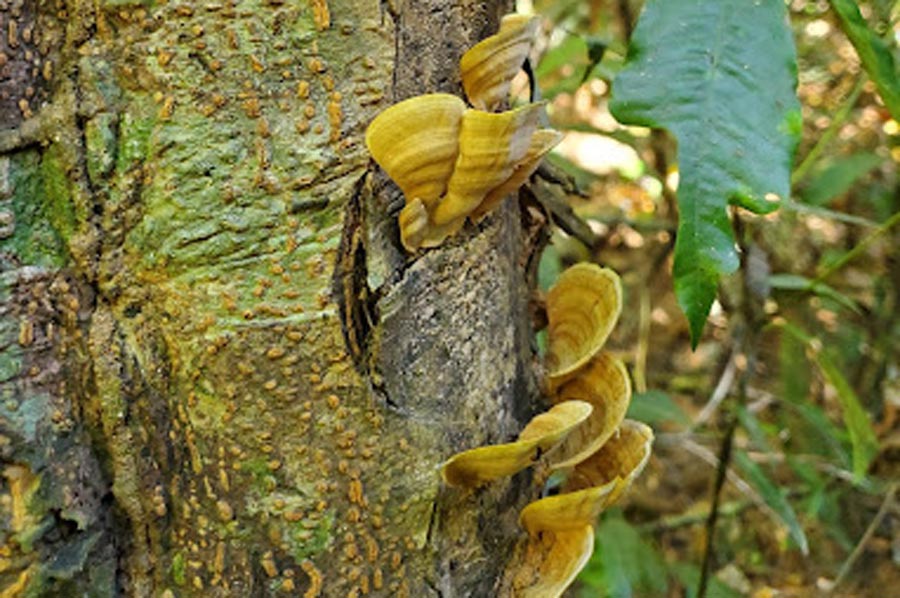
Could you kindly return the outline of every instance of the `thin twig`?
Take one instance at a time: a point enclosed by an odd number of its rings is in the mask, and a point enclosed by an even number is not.
[[[682,434],[666,435],[660,434],[657,439],[657,444],[665,444],[667,436],[677,436],[681,447],[698,457],[705,462],[718,470],[721,466],[721,461],[711,450],[696,442],[686,435]],[[777,523],[781,521],[777,514],[749,484],[732,469],[728,468],[726,475],[729,482],[742,494],[749,497],[754,503]]]
[[[712,416],[726,397],[731,389],[734,382],[737,370],[736,358],[737,354],[737,349],[733,348],[725,367],[708,401],[694,421],[693,428],[696,428],[709,421]]]
[[[870,228],[875,228],[879,226],[877,222],[866,218],[829,209],[802,203],[786,197],[780,204],[783,210],[807,214],[858,226]]]
[[[898,488],[898,483],[895,482],[890,485],[887,493],[878,511],[854,549],[842,565],[836,578],[825,591],[828,594],[832,594],[836,589],[846,578],[855,563],[861,555],[864,550],[866,545],[874,534],[883,519],[892,505]]]
[[[651,301],[648,285],[642,284],[639,293],[640,308],[639,311],[640,316],[639,319],[638,342],[636,350],[635,363],[633,376],[635,385],[635,390],[640,393],[647,392],[646,373],[646,369],[649,351],[649,342],[651,319]]]
[[[697,592],[697,598],[705,598],[714,551],[715,531],[718,518],[721,493],[729,467],[734,435],[737,425],[738,418],[733,413],[728,428],[722,442],[714,488],[713,488],[711,508],[706,523],[706,542],[701,569],[701,574]]]
[[[702,512],[690,512],[661,518],[644,524],[639,526],[640,532],[655,533],[672,530],[681,527],[689,526],[704,522],[709,516],[709,510]],[[738,515],[748,508],[754,505],[753,501],[744,499],[729,502],[719,505],[719,516],[729,516],[729,517]]]

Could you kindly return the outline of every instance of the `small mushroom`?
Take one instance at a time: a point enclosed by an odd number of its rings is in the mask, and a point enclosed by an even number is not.
[[[547,368],[551,386],[558,386],[592,358],[603,346],[620,314],[622,305],[622,289],[618,275],[612,270],[589,263],[579,263],[565,270],[547,294],[548,339]]]
[[[622,362],[608,353],[601,351],[557,390],[554,401],[583,400],[593,405],[593,410],[589,418],[569,434],[563,442],[555,448],[549,458],[553,469],[562,469],[574,467],[598,451],[616,431],[624,419],[631,397],[631,385],[627,370]]]
[[[401,210],[398,219],[401,241],[406,250],[412,253],[423,247],[427,248],[439,246],[446,238],[458,232],[465,222],[465,217],[441,226],[430,223],[428,212],[420,198],[414,198]]]
[[[445,482],[453,486],[476,487],[493,480],[512,475],[531,465],[545,452],[557,444],[574,428],[588,418],[592,410],[591,404],[581,401],[566,401],[556,405],[548,411],[534,417],[524,428],[515,442],[504,444],[479,447],[459,453],[450,458],[442,467],[442,476]]]
[[[460,98],[447,94],[428,94],[407,99],[384,110],[372,121],[366,132],[366,144],[375,160],[401,189],[408,203],[418,198],[428,210],[445,194],[450,176],[454,169],[459,149],[460,124],[467,106]]]
[[[530,51],[539,26],[539,21],[537,17],[515,14],[502,17],[498,33],[483,40],[467,51],[460,60],[461,77],[467,97],[473,106],[482,110],[493,110],[508,99],[511,81],[521,68]]]

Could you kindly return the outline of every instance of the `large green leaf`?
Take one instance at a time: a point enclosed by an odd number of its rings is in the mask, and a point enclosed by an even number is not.
[[[842,28],[854,46],[865,69],[874,82],[888,110],[894,118],[900,120],[900,73],[897,69],[892,54],[886,43],[868,27],[855,0],[830,0],[832,7],[839,16]]]
[[[767,194],[788,197],[791,160],[800,129],[800,111],[796,96],[796,56],[782,0],[718,0],[710,3],[693,0],[648,0],[634,33],[625,67],[614,81],[611,108],[619,122],[668,129],[678,140],[680,182],[678,192],[680,218],[675,251],[674,277],[677,297],[690,322],[692,341],[696,345],[715,295],[719,276],[735,271],[739,263],[726,207],[730,202],[763,214],[778,206],[767,199]]]

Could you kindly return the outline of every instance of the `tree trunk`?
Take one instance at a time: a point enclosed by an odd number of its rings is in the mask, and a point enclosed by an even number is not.
[[[0,0],[0,459],[0,596],[495,596],[518,540],[517,512],[534,494],[527,472],[475,494],[455,491],[440,484],[439,465],[457,450],[511,438],[532,413],[537,399],[524,263],[532,251],[513,202],[437,249],[411,258],[400,249],[395,214],[403,202],[399,190],[372,165],[363,141],[365,127],[380,110],[405,97],[437,90],[460,94],[457,60],[465,49],[494,31],[509,2],[332,0],[328,1]]]

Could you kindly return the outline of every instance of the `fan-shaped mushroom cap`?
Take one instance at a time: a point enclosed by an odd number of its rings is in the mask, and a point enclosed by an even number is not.
[[[512,475],[534,463],[541,455],[559,442],[576,426],[582,422],[590,415],[592,408],[589,404],[582,401],[568,401],[560,403],[549,410],[533,418],[520,434],[518,440],[512,443],[479,447],[459,453],[450,458],[442,467],[442,476],[447,483],[454,486],[475,487],[496,479]]]
[[[512,175],[503,183],[488,193],[482,202],[470,215],[470,219],[477,222],[496,207],[505,197],[514,192],[525,183],[528,179],[537,169],[545,155],[562,140],[563,135],[557,131],[550,129],[540,129],[534,133],[531,139],[531,143],[525,157],[515,167]]]
[[[576,467],[563,486],[560,494],[535,501],[526,506],[520,514],[520,522],[531,535],[546,530],[556,531],[576,529],[583,525],[593,524],[600,513],[619,498],[643,469],[650,455],[653,435],[651,428],[639,422],[625,419],[615,435],[596,453]]]
[[[530,537],[522,563],[518,566],[512,582],[513,588],[512,595],[516,598],[559,598],[587,563],[593,551],[594,535],[592,526],[586,525],[576,529],[555,532],[547,531],[537,536]]]
[[[445,225],[436,225],[431,222],[425,204],[418,198],[414,198],[402,209],[398,217],[401,241],[406,250],[412,253],[423,247],[427,248],[439,246],[446,238],[458,232],[465,222],[464,218],[453,221]]]
[[[459,154],[447,185],[447,192],[434,209],[432,219],[434,223],[441,225],[471,214],[484,200],[487,195],[510,179],[519,165],[526,157],[532,145],[532,139],[538,128],[540,116],[544,108],[544,104],[528,104],[517,109],[497,114],[468,109],[463,113],[459,139]]]
[[[549,345],[547,359],[548,376],[552,385],[556,385],[589,361],[602,347],[621,313],[622,295],[621,284],[618,275],[612,270],[588,263],[579,263],[565,270],[548,293],[546,302],[547,308]]]
[[[577,466],[564,485],[564,491],[573,491],[593,486],[604,485],[615,481],[615,487],[609,498],[610,504],[619,498],[643,470],[651,454],[653,438],[652,429],[643,422],[625,419],[616,432],[600,450]]]
[[[503,17],[498,33],[483,40],[467,51],[460,60],[460,67],[463,86],[471,104],[480,110],[493,110],[508,98],[511,81],[522,67],[531,49],[539,24],[538,18],[519,14],[511,14]]]
[[[610,438],[623,421],[631,398],[631,385],[628,373],[623,363],[608,353],[601,351],[557,390],[553,401],[583,400],[591,404],[594,408],[589,418],[571,432],[561,444],[557,446],[550,456],[553,469],[561,469],[573,467],[597,452]]]
[[[428,94],[407,99],[384,110],[372,121],[366,132],[366,144],[375,160],[401,189],[408,203],[418,197],[428,209],[445,193],[458,156],[461,119],[466,109],[465,103],[458,97],[447,94]]]

